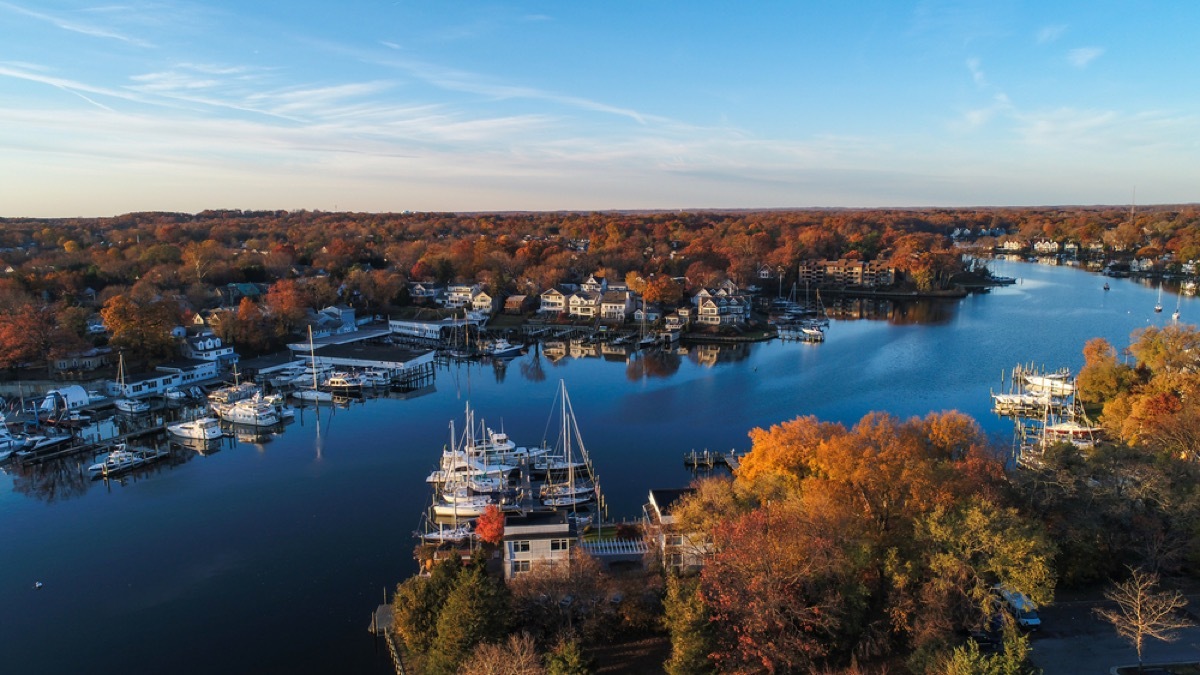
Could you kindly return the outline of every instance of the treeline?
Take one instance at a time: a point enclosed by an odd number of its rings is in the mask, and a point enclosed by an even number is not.
[[[1116,208],[750,211],[731,212],[463,214],[441,213],[382,214],[267,211],[207,211],[196,214],[142,213],[95,219],[0,219],[0,318],[25,323],[33,314],[54,319],[24,345],[0,345],[0,365],[9,367],[54,353],[68,353],[89,343],[85,314],[68,311],[71,307],[100,308],[119,295],[140,307],[166,300],[179,318],[226,303],[218,289],[236,283],[272,284],[285,279],[308,279],[304,290],[316,302],[335,299],[377,313],[408,304],[406,281],[478,281],[495,298],[515,293],[536,294],[561,282],[582,280],[588,275],[686,278],[693,290],[731,279],[743,286],[758,282],[760,269],[772,270],[771,282],[791,283],[802,260],[841,258],[881,260],[896,268],[903,279],[945,278],[961,264],[950,234],[971,231],[970,240],[988,247],[1000,236],[1070,240],[1085,245],[1098,242],[1138,255],[1174,254],[1180,261],[1200,257],[1200,211],[1190,205],[1131,215]],[[249,306],[226,336],[250,350],[274,345],[281,325],[270,312],[258,317]]]

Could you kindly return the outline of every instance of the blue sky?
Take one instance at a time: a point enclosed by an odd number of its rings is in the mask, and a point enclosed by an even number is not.
[[[1175,203],[1200,201],[1200,50],[1194,46],[1200,3],[1076,2],[652,2],[475,2],[388,0],[132,1],[0,0],[0,216],[96,216],[143,210],[194,211],[210,208],[400,211],[1123,204]]]

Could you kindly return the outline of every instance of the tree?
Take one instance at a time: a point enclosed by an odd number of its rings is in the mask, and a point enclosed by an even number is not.
[[[498,545],[503,538],[505,521],[505,516],[497,504],[492,504],[487,507],[482,515],[476,520],[475,533],[480,540],[488,544]]]
[[[430,648],[436,635],[439,616],[451,589],[461,572],[462,565],[460,557],[452,556],[435,565],[429,576],[414,576],[399,584],[393,602],[394,630],[409,650],[422,655]]]
[[[668,675],[697,675],[713,672],[713,665],[709,657],[713,649],[711,619],[709,611],[701,595],[697,578],[683,578],[672,574],[667,580],[667,593],[664,603],[662,620],[671,638],[672,653],[664,668]]]
[[[547,665],[546,672],[550,675],[588,675],[591,671],[588,662],[577,640],[564,639],[559,641],[555,648],[547,657]]]
[[[1116,350],[1104,338],[1094,338],[1086,343],[1083,350],[1085,363],[1077,378],[1078,393],[1080,400],[1087,402],[1102,403],[1114,398],[1120,393],[1129,389],[1133,382],[1135,375],[1132,368],[1118,361]]]
[[[1187,601],[1179,591],[1158,592],[1159,576],[1136,568],[1130,568],[1131,577],[1105,592],[1105,597],[1117,605],[1116,609],[1096,608],[1096,614],[1113,624],[1119,635],[1132,643],[1138,655],[1139,671],[1142,667],[1144,642],[1148,638],[1169,642],[1178,638],[1176,631],[1192,624],[1177,612],[1187,605]]]
[[[501,581],[488,577],[481,564],[476,564],[460,573],[437,617],[437,633],[430,650],[427,672],[435,675],[456,673],[459,666],[477,644],[499,640],[505,635],[509,616],[511,611],[508,590]]]
[[[180,314],[179,304],[170,299],[161,297],[147,302],[138,302],[126,295],[116,295],[107,301],[101,311],[102,319],[111,336],[111,342],[115,347],[127,349],[138,357],[163,357],[173,353],[175,343],[170,331],[179,324]]]
[[[500,643],[479,645],[459,671],[459,675],[543,675],[547,672],[543,666],[534,639],[527,633],[509,635],[507,641]]]

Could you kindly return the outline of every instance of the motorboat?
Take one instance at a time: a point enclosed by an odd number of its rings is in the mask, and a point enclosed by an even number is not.
[[[345,371],[336,371],[331,373],[325,381],[324,386],[326,389],[337,392],[350,392],[361,391],[365,383],[363,378],[357,374]]]
[[[111,475],[130,470],[145,463],[145,459],[135,452],[129,450],[126,444],[122,443],[114,447],[103,460],[88,467],[89,474],[94,478]]]
[[[328,391],[323,391],[316,389],[299,389],[291,393],[292,397],[302,401],[319,402],[331,402],[334,397],[333,393]]]
[[[217,411],[221,419],[230,423],[258,427],[273,426],[279,423],[281,418],[279,412],[273,404],[265,399],[260,395],[224,406],[219,407]]]
[[[167,430],[173,435],[181,438],[201,440],[213,440],[221,437],[223,433],[218,419],[213,417],[204,417],[193,420],[167,426]]]
[[[487,351],[487,354],[493,357],[506,357],[519,355],[524,348],[524,345],[510,343],[506,338],[498,338],[492,342]]]
[[[187,393],[175,387],[171,387],[164,391],[163,396],[167,401],[178,403],[181,402],[186,401],[189,397]]]
[[[219,388],[209,393],[207,398],[211,404],[230,404],[250,398],[259,393],[261,389],[258,385],[248,382],[244,382]]]

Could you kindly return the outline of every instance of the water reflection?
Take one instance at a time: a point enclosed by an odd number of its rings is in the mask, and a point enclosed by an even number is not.
[[[867,320],[884,321],[896,325],[911,325],[915,324],[934,325],[948,324],[953,319],[957,306],[958,300],[897,300],[873,298],[836,298],[827,308],[827,315],[832,318],[843,320]]]

